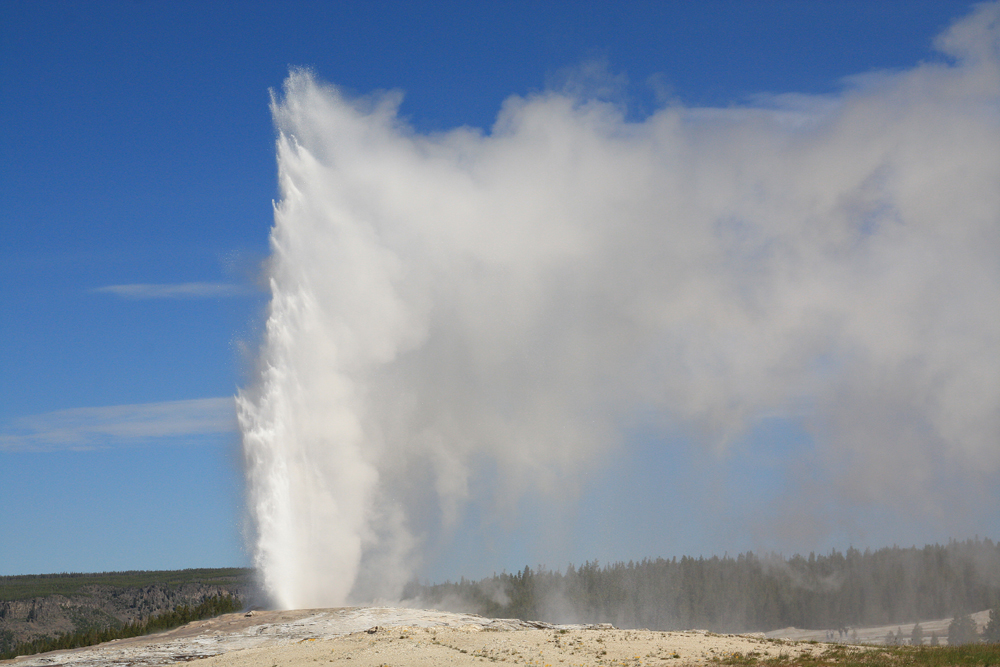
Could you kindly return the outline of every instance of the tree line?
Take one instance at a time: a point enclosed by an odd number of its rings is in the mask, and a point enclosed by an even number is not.
[[[19,643],[0,652],[0,660],[13,658],[20,655],[27,655],[56,650],[70,649],[94,645],[113,640],[134,637],[168,630],[194,621],[239,611],[243,608],[242,602],[235,596],[218,595],[208,598],[199,604],[194,606],[180,605],[169,611],[116,627],[94,627],[53,637],[46,636]]]
[[[967,645],[982,642],[990,644],[1000,644],[1000,607],[996,607],[990,610],[988,621],[981,634],[971,615],[967,613],[960,614],[954,617],[949,625],[947,635],[948,646]],[[897,628],[897,632],[889,631],[884,639],[884,644],[888,646],[899,646],[903,645],[918,646],[924,646],[925,633],[919,621],[912,628],[908,638],[903,632],[901,628]],[[929,640],[929,646],[934,647],[940,646],[940,640],[936,633],[931,633]]]
[[[700,628],[722,632],[766,631],[790,626],[819,629],[883,625],[949,617],[1000,606],[1000,546],[989,539],[974,539],[924,547],[834,550],[824,555],[740,554],[736,556],[661,558],[601,565],[596,561],[568,567],[564,572],[527,567],[513,574],[504,572],[478,581],[465,580],[431,585],[411,583],[403,595],[427,606],[447,607],[494,617],[512,617],[571,623],[612,622],[618,627],[669,630]]]

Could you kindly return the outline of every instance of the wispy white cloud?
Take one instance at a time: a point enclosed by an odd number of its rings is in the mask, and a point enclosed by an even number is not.
[[[95,288],[93,292],[108,293],[129,299],[188,299],[211,298],[245,296],[251,293],[249,289],[240,285],[224,283],[193,282],[173,284],[147,284],[143,283],[135,284],[113,285]]]
[[[233,432],[237,431],[233,397],[219,397],[128,405],[76,408],[23,417],[10,424],[0,432],[0,451],[41,451],[93,449],[143,443],[164,438],[178,438],[189,441],[197,436]]]

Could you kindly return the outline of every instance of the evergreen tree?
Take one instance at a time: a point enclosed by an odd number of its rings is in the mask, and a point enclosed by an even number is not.
[[[984,641],[991,643],[1000,643],[1000,607],[995,607],[990,611],[989,620],[984,630],[983,637]]]
[[[965,613],[955,617],[949,626],[948,631],[948,643],[953,646],[958,645],[974,643],[978,640],[978,634],[976,625],[969,614]]]
[[[529,566],[525,566],[522,572],[509,577],[509,609],[513,618],[530,619],[538,619],[535,596],[535,578]]]
[[[916,646],[922,645],[923,641],[923,630],[921,626],[918,621],[914,626],[911,632],[910,641],[911,645]]]
[[[940,645],[939,639],[937,634],[936,632],[932,632],[932,633],[929,645],[933,647],[936,647]]]

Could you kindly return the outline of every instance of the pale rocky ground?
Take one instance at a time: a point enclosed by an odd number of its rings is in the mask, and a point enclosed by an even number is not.
[[[755,635],[719,635],[702,631],[672,632],[621,630],[608,626],[554,625],[513,620],[493,620],[474,615],[435,611],[391,608],[342,608],[312,610],[255,612],[251,618],[237,613],[191,624],[166,633],[140,638],[121,640],[94,647],[29,656],[2,662],[20,667],[91,667],[117,665],[152,666],[192,661],[203,667],[287,667],[332,664],[354,667],[373,667],[383,665],[475,665],[491,661],[554,667],[572,667],[580,665],[695,665],[735,652],[771,655],[823,651],[823,644],[790,643]]]
[[[556,667],[627,665],[631,667],[646,665],[674,666],[701,665],[733,653],[791,657],[825,651],[826,631],[785,629],[765,634],[723,635],[702,631],[670,632],[616,629],[608,625],[555,625],[510,619],[496,620],[468,614],[412,609],[363,607],[353,608],[255,612],[251,615],[229,614],[156,635],[112,642],[94,647],[28,656],[0,663],[28,667],[155,666],[191,662],[203,667],[302,667],[327,664],[355,667],[374,667],[384,665],[440,665],[463,666],[491,662]],[[901,628],[907,636],[913,625],[858,629],[859,640],[880,643],[886,633]],[[922,623],[927,638],[934,631],[945,637],[949,619]],[[985,624],[987,611],[973,616],[980,625]]]

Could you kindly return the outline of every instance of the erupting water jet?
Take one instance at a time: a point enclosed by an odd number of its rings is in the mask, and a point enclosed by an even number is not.
[[[468,503],[484,492],[470,481],[478,469],[496,470],[488,502],[515,505],[520,493],[571,492],[607,452],[624,445],[626,426],[638,413],[654,413],[723,453],[763,414],[798,420],[814,439],[806,456],[819,478],[795,491],[803,502],[931,509],[969,500],[1000,467],[1000,330],[994,305],[1000,302],[1000,145],[998,56],[980,43],[995,39],[997,6],[991,4],[940,40],[958,64],[874,75],[835,98],[772,98],[755,107],[709,110],[668,107],[634,123],[614,104],[553,92],[507,100],[490,134],[464,128],[424,137],[399,120],[396,93],[351,100],[305,71],[294,71],[274,101],[281,200],[276,205],[268,273],[272,296],[256,381],[238,394],[256,567],[279,607],[334,606],[351,599],[393,598],[420,564],[425,546],[456,528]]]

